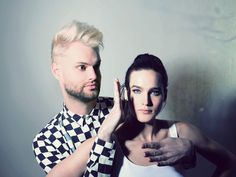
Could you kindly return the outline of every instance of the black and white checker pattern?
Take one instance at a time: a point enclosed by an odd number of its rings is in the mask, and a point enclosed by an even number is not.
[[[99,128],[104,119],[109,112],[113,104],[112,98],[98,97],[97,103],[95,107],[89,115],[77,115],[73,113],[65,106],[64,106],[62,111],[49,122],[35,137],[33,141],[33,149],[36,159],[39,164],[44,170],[47,173],[58,163],[68,156],[73,153],[78,146],[87,139],[92,137],[97,134]],[[105,142],[97,138],[90,153],[90,157],[87,164],[87,169],[84,174],[84,176],[110,176],[110,172],[114,157],[115,151],[114,147],[114,143]]]
[[[90,168],[85,172],[84,176],[90,176],[91,174],[94,176],[105,177],[109,175],[107,174],[111,174],[112,170],[112,166],[114,158],[115,152],[115,150],[114,143],[112,143],[106,142],[100,139],[96,138],[95,142],[90,153],[90,159],[92,159],[88,161],[88,165]]]

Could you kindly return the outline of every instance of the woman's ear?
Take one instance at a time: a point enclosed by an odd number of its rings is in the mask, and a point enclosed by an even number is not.
[[[124,98],[127,102],[128,100],[128,92],[125,86],[124,91]]]
[[[121,87],[121,99],[127,101],[128,101],[128,92],[125,86],[123,84]]]

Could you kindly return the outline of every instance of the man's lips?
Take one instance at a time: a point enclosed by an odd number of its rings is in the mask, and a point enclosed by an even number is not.
[[[87,84],[84,86],[90,89],[96,89],[97,88],[97,84],[95,83],[90,83],[92,84]]]

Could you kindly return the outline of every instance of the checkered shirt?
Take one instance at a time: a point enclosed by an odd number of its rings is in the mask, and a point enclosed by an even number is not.
[[[112,98],[104,97],[98,97],[96,105],[89,115],[82,116],[72,113],[64,104],[63,110],[48,123],[35,137],[32,145],[34,153],[36,159],[39,164],[44,170],[47,173],[57,164],[74,152],[77,147],[83,142],[88,139],[96,135],[100,126],[104,119],[108,115],[113,103]],[[87,168],[82,176],[87,177],[95,177],[99,176],[106,177],[110,176],[111,172],[112,165],[115,153],[114,142],[106,142],[100,139],[96,138],[94,143],[90,152],[90,157],[87,163]]]

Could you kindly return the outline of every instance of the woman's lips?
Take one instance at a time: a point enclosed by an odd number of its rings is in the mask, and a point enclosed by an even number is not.
[[[144,114],[151,114],[152,112],[152,110],[148,109],[139,109],[138,111]]]

